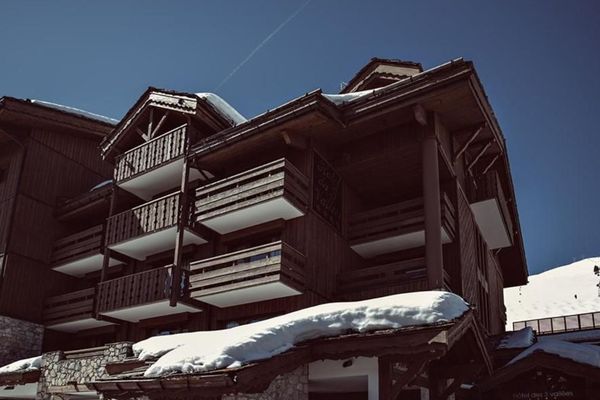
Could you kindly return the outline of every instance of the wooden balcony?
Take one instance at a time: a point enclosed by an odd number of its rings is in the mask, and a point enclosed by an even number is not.
[[[153,195],[172,189],[180,185],[184,160],[189,144],[189,129],[188,125],[183,125],[125,152],[116,159],[114,178],[115,184],[145,200],[151,199]],[[190,180],[202,178],[202,174],[193,168],[190,172]]]
[[[183,195],[178,192],[149,202],[116,215],[108,219],[106,233],[106,244],[110,249],[139,260],[144,260],[148,255],[155,254],[175,248],[177,226],[182,214],[181,206]],[[184,237],[184,245],[206,243],[205,239],[197,232],[192,212],[193,202],[189,201],[188,219],[184,223],[185,228]]]
[[[98,286],[97,309],[99,314],[126,321],[135,322],[145,319],[185,312],[197,312],[201,310],[193,305],[194,301],[185,301],[189,298],[187,289],[188,285],[187,274],[184,274],[183,282],[180,288],[180,299],[174,308],[169,305],[172,277],[172,266],[166,266],[102,282]]]
[[[190,297],[220,307],[226,307],[301,294],[305,284],[305,276],[304,272],[305,258],[302,254],[281,241],[190,263]]]
[[[351,248],[363,257],[370,258],[383,254],[424,246],[425,242],[423,198],[419,198],[358,213],[352,215],[349,222],[348,237]],[[443,193],[441,197],[442,223],[442,243],[448,243],[453,240],[455,231],[455,209],[447,195]]]
[[[307,178],[287,160],[281,159],[201,187],[196,192],[196,207],[197,221],[221,234],[227,233],[263,223],[279,219],[292,219],[304,215],[308,202],[308,191],[309,183]]]
[[[513,236],[512,237],[513,228],[512,221],[503,189],[497,171],[491,170],[485,175],[477,180],[477,184],[472,186],[470,195],[471,201],[470,206],[480,230],[490,249],[495,249],[512,246]]]
[[[53,269],[59,272],[78,277],[84,276],[85,274],[101,269],[103,261],[103,237],[104,225],[98,225],[77,233],[62,238],[56,241],[53,246],[52,261]],[[120,264],[119,260],[111,258],[108,266],[112,266]]]
[[[95,296],[95,288],[90,288],[48,298],[45,302],[43,313],[43,320],[46,328],[59,331],[68,332],[74,332],[112,324],[110,322],[98,320],[94,318]]]
[[[341,300],[358,300],[394,294],[429,290],[426,266],[424,258],[416,258],[414,259],[404,260],[381,265],[343,271],[338,278],[338,286],[337,293]],[[444,276],[446,288],[450,286],[450,279],[445,270]]]

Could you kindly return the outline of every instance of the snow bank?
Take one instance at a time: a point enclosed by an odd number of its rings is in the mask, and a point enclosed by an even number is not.
[[[220,113],[227,119],[231,121],[234,126],[238,125],[247,121],[247,119],[236,110],[229,104],[219,96],[213,93],[196,93],[196,96],[207,101]]]
[[[543,352],[549,354],[557,355],[557,356],[575,361],[579,363],[585,364],[600,368],[600,347],[594,345],[580,344],[576,344],[559,340],[545,340],[537,343],[521,353],[507,364],[512,364],[531,355],[536,352]]]
[[[40,100],[33,99],[29,102],[51,108],[72,114],[107,123],[112,125],[116,125],[119,121],[115,119],[83,110],[67,106],[44,101]]]
[[[29,371],[34,370],[38,370],[41,365],[41,356],[33,357],[16,361],[10,364],[0,367],[0,374]]]
[[[289,350],[295,344],[306,340],[337,335],[350,331],[363,332],[383,329],[432,324],[456,319],[468,310],[468,306],[463,299],[456,295],[448,292],[429,291],[402,294],[356,302],[336,303],[325,304],[301,310],[270,319],[219,331],[206,331],[153,337],[137,343],[133,347],[134,352],[140,360],[144,360],[161,357],[145,372],[145,376],[160,376],[173,373],[192,373],[224,368],[234,368],[256,360],[266,359]]]
[[[504,289],[504,295],[507,312],[507,330],[512,330],[512,323],[518,321],[584,313],[600,311],[600,299],[597,285],[600,278],[594,275],[593,270],[595,265],[600,266],[600,258],[589,258],[564,266],[552,269],[529,277],[529,283],[525,286]]]
[[[532,327],[527,327],[520,330],[513,332],[508,332],[503,338],[500,343],[497,347],[499,349],[505,349],[526,348],[532,345],[535,340],[535,336]]]

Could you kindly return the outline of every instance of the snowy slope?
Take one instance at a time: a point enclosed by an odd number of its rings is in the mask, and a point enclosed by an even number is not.
[[[512,330],[512,323],[518,321],[600,311],[600,299],[597,285],[600,280],[600,277],[595,276],[593,270],[595,265],[600,266],[600,257],[578,261],[571,264],[549,270],[529,277],[529,283],[525,286],[504,289],[505,304],[507,311],[507,330]]]
[[[297,343],[311,339],[335,336],[349,331],[360,332],[431,324],[450,321],[460,317],[468,310],[468,306],[463,299],[452,293],[437,291],[428,291],[395,295],[362,301],[324,304],[297,311],[273,318],[224,330],[185,333],[168,336],[156,336],[134,344],[133,351],[139,359],[144,360],[161,357],[145,372],[145,376],[160,376],[175,373],[187,373],[202,372],[216,369],[237,367],[256,360],[266,359],[289,350]]]

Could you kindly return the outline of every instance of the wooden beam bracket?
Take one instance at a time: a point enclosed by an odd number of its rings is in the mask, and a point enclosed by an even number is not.
[[[457,152],[454,156],[453,159],[453,163],[456,163],[459,158],[461,157],[471,144],[478,136],[483,130],[486,126],[485,122],[484,124],[480,125],[469,138]]]

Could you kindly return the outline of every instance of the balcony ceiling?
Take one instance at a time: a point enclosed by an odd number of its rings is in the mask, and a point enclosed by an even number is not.
[[[53,268],[53,270],[69,275],[77,277],[82,277],[88,273],[102,269],[103,259],[103,254],[97,254],[89,256],[80,259],[63,264]],[[109,267],[115,266],[121,264],[121,261],[111,258],[109,259]]]
[[[232,290],[225,290],[221,292],[203,296],[194,296],[195,299],[218,307],[227,307],[287,297],[302,294],[299,291],[291,287],[280,281],[276,281]]]
[[[174,307],[169,306],[169,300],[162,300],[162,301],[123,308],[121,309],[104,312],[101,314],[114,318],[131,322],[139,322],[140,320],[187,312],[192,313],[201,312],[202,310],[192,306],[180,302]]]
[[[71,321],[67,322],[63,322],[46,326],[47,329],[63,332],[71,333],[75,333],[84,330],[96,328],[105,326],[109,325],[113,325],[113,323],[108,321],[98,320],[90,316],[90,317]]]

